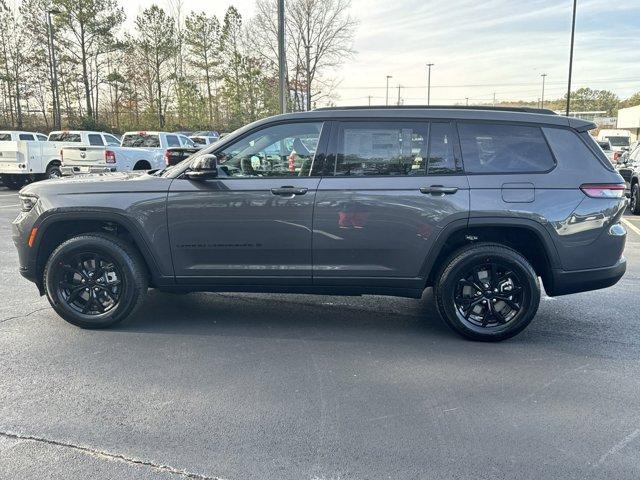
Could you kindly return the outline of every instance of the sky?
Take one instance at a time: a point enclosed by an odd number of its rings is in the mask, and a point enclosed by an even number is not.
[[[511,100],[537,101],[541,97],[542,74],[546,72],[545,99],[558,98],[566,93],[570,39],[572,0],[352,0],[350,14],[359,21],[354,40],[355,55],[335,71],[326,74],[339,80],[334,102],[339,105],[383,105],[386,101],[386,76],[391,75],[389,92],[390,102],[397,102],[399,85],[403,104],[425,104],[427,95],[427,63],[433,63],[431,74],[431,104],[465,104],[491,103],[495,93],[496,101]],[[612,90],[624,99],[640,89],[640,0],[578,0],[573,75],[573,89],[583,86]],[[254,14],[254,0],[183,0],[183,11],[200,10],[222,17],[227,7],[233,4],[246,19]],[[130,20],[144,8],[152,4],[154,0],[129,0],[123,5]],[[156,0],[161,6],[168,6],[168,0]]]

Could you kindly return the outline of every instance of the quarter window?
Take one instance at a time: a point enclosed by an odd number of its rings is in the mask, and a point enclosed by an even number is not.
[[[106,142],[108,146],[118,146],[120,145],[120,141],[115,137],[114,136],[105,134],[104,137]]]
[[[221,167],[229,176],[238,177],[297,176],[310,176],[322,128],[322,123],[292,123],[272,126],[253,133],[233,144],[216,153]]]
[[[548,145],[539,127],[518,125],[481,123],[465,123],[458,123],[458,128],[465,170],[469,173],[532,173],[548,171],[554,167],[555,162]]]
[[[425,161],[427,154],[426,144],[427,132],[427,123],[408,123],[367,122],[357,123],[342,123],[338,135],[338,153],[336,161],[334,175],[339,176],[361,176],[424,175],[426,167]]]

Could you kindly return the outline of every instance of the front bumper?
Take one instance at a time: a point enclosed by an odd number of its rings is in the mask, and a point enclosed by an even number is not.
[[[111,167],[107,166],[62,166],[61,171],[63,176],[72,176],[89,174],[106,173],[118,171],[115,166]]]
[[[551,285],[545,285],[546,293],[550,296],[556,296],[607,288],[617,283],[623,276],[626,271],[627,262],[625,257],[621,257],[616,264],[608,267],[594,269],[571,271],[567,271],[559,269],[553,269],[551,276]]]

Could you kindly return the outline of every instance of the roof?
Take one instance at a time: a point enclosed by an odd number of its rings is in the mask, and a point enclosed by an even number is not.
[[[421,106],[398,106],[394,107],[337,107],[318,109],[310,111],[285,114],[276,116],[270,119],[338,119],[342,118],[359,119],[388,119],[392,118],[419,119],[477,120],[502,121],[543,124],[561,126],[569,126],[580,131],[590,130],[596,127],[594,123],[585,120],[557,115],[550,110],[542,109],[499,107]],[[255,123],[267,122],[269,118]]]

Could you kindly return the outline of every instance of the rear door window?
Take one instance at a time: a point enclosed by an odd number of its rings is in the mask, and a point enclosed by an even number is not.
[[[37,139],[40,141],[47,141],[47,136],[43,134],[37,134]]]
[[[28,141],[34,141],[35,139],[33,134],[19,134],[19,140]]]
[[[128,134],[123,137],[121,145],[124,147],[131,147],[154,148],[159,148],[160,144],[159,135],[150,135],[142,132],[134,134]]]
[[[81,142],[81,135],[78,133],[60,132],[58,133],[51,133],[49,136],[49,141],[56,142],[70,142],[74,143],[77,142]]]
[[[458,129],[465,171],[472,174],[501,173],[540,173],[550,171],[555,165],[555,160],[547,143],[540,127],[525,125],[463,122],[458,124]]]
[[[337,176],[387,176],[410,175],[424,175],[426,171],[428,122],[342,122],[338,130],[336,163],[333,174]]]
[[[103,140],[101,135],[97,134],[90,134],[89,133],[88,138],[89,145],[96,146],[103,146],[104,144]]]

